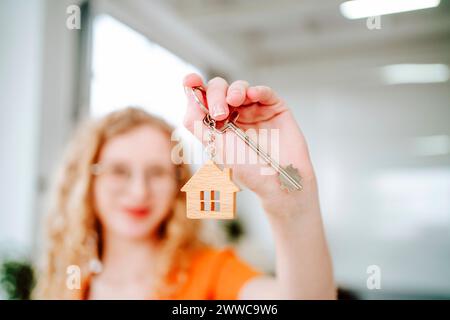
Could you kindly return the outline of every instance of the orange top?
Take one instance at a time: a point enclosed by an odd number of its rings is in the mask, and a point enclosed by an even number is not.
[[[219,249],[208,247],[194,255],[190,268],[188,270],[188,275],[187,280],[174,295],[168,299],[204,300],[217,299],[215,300],[228,299],[233,300],[238,298],[239,291],[248,280],[256,276],[262,275],[263,273],[253,268],[238,258],[234,251],[230,248]],[[81,289],[81,298],[87,298],[89,287],[89,277],[84,282]]]

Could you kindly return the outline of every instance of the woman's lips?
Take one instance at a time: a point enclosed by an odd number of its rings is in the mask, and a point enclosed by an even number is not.
[[[138,218],[142,218],[147,216],[150,212],[149,208],[145,207],[129,207],[124,209],[124,211],[129,215]]]

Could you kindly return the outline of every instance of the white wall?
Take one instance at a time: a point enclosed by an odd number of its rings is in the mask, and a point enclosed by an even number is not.
[[[30,255],[37,253],[37,249],[42,216],[45,211],[44,204],[45,192],[74,124],[74,111],[76,107],[76,97],[77,87],[75,83],[77,74],[78,38],[80,30],[69,30],[66,26],[66,7],[79,1],[61,0],[1,0],[0,5],[0,20],[3,26],[0,31],[0,91],[0,148],[2,156],[0,162],[0,246],[13,246]]]
[[[1,0],[0,5],[0,20],[2,24],[0,31],[0,142],[1,157],[0,162],[0,245],[7,246],[14,244],[21,247],[29,247],[31,243],[34,199],[34,194],[36,183],[36,170],[39,111],[41,93],[42,51],[42,45],[44,21],[44,8],[43,1],[37,0]]]
[[[414,147],[417,137],[440,135],[450,135],[450,86],[448,82],[443,84],[384,86],[353,84],[345,87],[319,88],[314,91],[288,90],[284,93],[293,108],[307,138],[318,178],[324,219],[334,262],[336,277],[340,285],[358,289],[365,297],[401,293],[441,296],[450,295],[450,278],[448,274],[450,243],[450,154],[421,156]],[[370,291],[366,289],[367,267],[373,264],[380,266],[382,273],[382,291]]]

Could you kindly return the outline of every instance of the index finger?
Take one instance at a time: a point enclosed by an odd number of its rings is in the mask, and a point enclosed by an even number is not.
[[[186,75],[183,80],[183,85],[186,87],[193,87],[200,86],[204,88],[205,88],[202,78],[198,74],[194,73],[193,73]]]
[[[195,121],[200,121],[204,118],[206,114],[197,103],[193,95],[194,93],[205,106],[207,106],[206,98],[205,100],[202,95],[197,92],[192,92],[191,90],[185,90],[186,95],[188,100],[188,105],[185,116],[183,121],[185,126],[188,130],[193,131]],[[200,87],[205,88],[202,78],[198,74],[192,73],[184,77],[183,82],[183,86],[187,89],[187,88]]]

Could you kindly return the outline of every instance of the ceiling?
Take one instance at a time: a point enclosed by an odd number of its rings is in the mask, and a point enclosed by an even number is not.
[[[388,64],[405,63],[450,63],[450,0],[442,0],[438,8],[381,16],[381,29],[369,30],[365,19],[349,20],[340,15],[339,5],[344,1],[330,0],[188,0],[134,0],[130,1],[112,0],[95,0],[103,6],[102,11],[114,16],[186,60],[205,70],[211,75],[222,75],[230,78],[243,77],[252,81],[269,78],[276,79],[271,85],[285,87],[295,79],[297,85],[325,85],[375,83],[380,80],[373,73],[374,68]]]
[[[328,0],[305,0],[301,1],[289,0],[192,0],[188,1],[178,0],[163,1],[168,7],[188,25],[214,43],[243,64],[255,66],[262,66],[290,63],[303,63],[310,60],[327,59],[331,57],[370,53],[384,47],[399,48],[403,45],[408,45],[420,43],[433,44],[445,42],[448,46],[450,38],[450,3],[444,0],[437,8],[384,16],[381,18],[381,30],[369,30],[366,26],[366,19],[348,20],[341,15],[338,5],[344,1]]]

